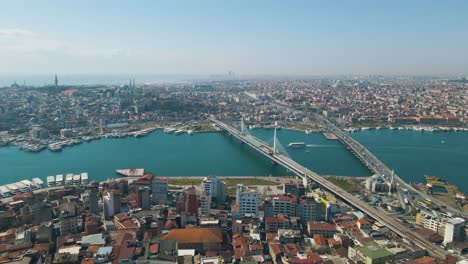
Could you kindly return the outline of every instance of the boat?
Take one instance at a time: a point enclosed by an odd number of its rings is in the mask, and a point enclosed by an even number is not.
[[[16,194],[20,193],[19,192],[19,190],[17,186],[13,184],[6,184],[5,187],[8,188],[13,195]]]
[[[190,135],[194,134],[193,133],[193,131],[191,130],[187,130],[187,134]]]
[[[56,186],[60,186],[63,185],[63,175],[61,174],[57,175],[56,174],[55,183],[56,181]]]
[[[66,185],[70,185],[72,182],[73,178],[73,174],[69,173],[67,175],[66,173],[65,184]]]
[[[81,175],[79,174],[75,175],[74,174],[72,184],[75,185],[77,185],[81,183]]]
[[[307,134],[311,134],[313,132],[310,130],[305,130],[306,135]]]
[[[147,135],[149,133],[145,131],[136,131],[138,132],[134,132],[133,135],[135,137],[142,137]]]
[[[47,176],[47,186],[50,187],[51,187],[55,186],[56,182],[55,181],[55,177],[53,176]]]
[[[288,146],[288,147],[295,148],[302,148],[306,146],[307,145],[303,142],[291,142],[293,143],[289,143]]]
[[[22,182],[18,182],[13,184],[18,187],[19,192],[24,193],[29,192],[30,190],[30,188],[23,183]]]
[[[33,178],[32,181],[33,185],[37,188],[43,188],[44,186],[44,182],[39,178]]]
[[[88,174],[87,172],[83,172],[85,173],[81,173],[81,183],[83,184],[87,184],[89,183]]]
[[[180,130],[176,130],[174,133],[174,135],[179,135],[184,133],[186,131]]]
[[[25,185],[30,189],[34,188],[33,187],[33,183],[29,180],[24,180],[20,181],[20,182]]]
[[[56,143],[48,145],[48,149],[53,152],[60,152],[62,149],[62,145],[59,143]]]
[[[129,177],[140,177],[144,176],[144,169],[142,168],[134,168],[130,169],[122,169],[116,170],[116,173],[122,176]]]
[[[5,198],[8,197],[10,197],[14,194],[5,186],[0,186],[0,195]]]

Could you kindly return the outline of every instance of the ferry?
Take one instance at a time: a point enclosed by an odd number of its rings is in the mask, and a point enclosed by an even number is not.
[[[62,145],[59,143],[56,143],[48,145],[48,149],[53,152],[58,152],[62,151]]]
[[[63,185],[63,175],[61,174],[57,175],[56,174],[55,183],[56,181],[56,186],[60,186]]]
[[[291,142],[293,143],[289,143],[288,146],[288,147],[295,148],[302,148],[306,146],[307,145],[303,142]]]
[[[186,131],[180,130],[176,130],[174,133],[174,135],[179,135],[184,133]]]
[[[65,184],[66,185],[70,185],[72,182],[73,178],[73,174],[69,173],[67,175],[66,173]]]
[[[52,187],[55,186],[56,182],[55,184],[55,177],[53,176],[47,176],[47,185],[48,187]]]
[[[142,137],[147,135],[148,133],[145,131],[136,131],[138,132],[134,132],[133,135],[135,137]]]
[[[30,190],[30,188],[23,183],[22,182],[18,182],[13,184],[16,185],[21,193],[29,192]]]
[[[79,174],[73,176],[73,182],[72,180],[73,185],[77,185],[81,183],[81,175]]]
[[[29,180],[24,180],[20,181],[20,182],[25,185],[30,189],[32,189],[33,185],[33,183]]]
[[[33,185],[37,188],[43,188],[44,186],[44,182],[39,178],[33,178],[32,181]]]
[[[8,188],[13,195],[16,194],[20,193],[19,192],[19,190],[17,186],[13,184],[6,184],[5,187]]]
[[[7,197],[11,197],[13,194],[8,188],[4,186],[0,186],[0,195],[5,198]]]
[[[116,173],[122,176],[129,177],[140,177],[144,176],[144,169],[142,168],[134,168],[130,169],[122,169],[116,170]]]
[[[81,183],[84,184],[88,184],[88,178],[89,180],[88,176],[88,173],[86,172],[82,173],[81,174]]]

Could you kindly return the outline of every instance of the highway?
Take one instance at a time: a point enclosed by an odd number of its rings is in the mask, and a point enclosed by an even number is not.
[[[215,119],[211,119],[209,120],[219,127],[271,160],[276,163],[283,166],[302,178],[305,183],[309,179],[319,184],[325,189],[352,206],[366,214],[375,220],[385,225],[401,237],[416,244],[417,245],[428,250],[432,256],[444,259],[446,254],[445,251],[412,231],[401,225],[400,223],[380,212],[371,206],[322,177],[287,157],[279,153],[274,153],[273,148],[266,143],[250,135],[243,134],[235,128]]]

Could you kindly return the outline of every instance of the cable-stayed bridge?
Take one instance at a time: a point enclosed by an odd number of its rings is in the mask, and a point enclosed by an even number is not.
[[[305,185],[311,180],[317,183],[322,187],[355,208],[360,210],[375,220],[380,222],[385,225],[401,237],[413,242],[423,248],[427,249],[431,254],[440,258],[445,258],[445,251],[422,237],[403,226],[398,222],[379,211],[373,207],[320,176],[316,173],[301,165],[290,158],[284,155],[277,149],[276,145],[278,142],[276,138],[276,126],[274,132],[274,143],[272,147],[263,141],[251,135],[245,125],[242,118],[241,123],[241,131],[216,119],[212,118],[209,120],[219,127],[249,146],[267,158],[291,171],[302,179]]]

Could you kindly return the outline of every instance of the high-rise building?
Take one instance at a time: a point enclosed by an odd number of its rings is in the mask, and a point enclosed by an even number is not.
[[[320,200],[316,200],[312,198],[304,198],[300,200],[299,200],[297,205],[296,206],[296,216],[300,218],[301,221],[304,226],[309,221],[320,221],[325,219],[325,206]]]
[[[137,207],[144,209],[142,210],[149,210],[150,208],[150,192],[148,187],[141,187],[137,189],[136,196]]]
[[[152,183],[152,199],[153,203],[163,205],[167,203],[168,182],[169,181],[165,178],[155,178]]]
[[[84,206],[89,208],[90,213],[97,215],[99,215],[99,206],[97,190],[93,189],[89,189],[87,190],[81,194],[81,198],[83,202]]]
[[[211,198],[208,192],[206,191],[202,191],[200,197],[200,214],[203,215],[209,215],[211,212]]]
[[[289,195],[279,195],[275,197],[274,197],[272,201],[273,210],[271,211],[274,215],[264,215],[267,216],[276,216],[280,214],[287,215],[285,216],[291,217],[295,216],[296,212],[297,197]]]
[[[116,214],[120,212],[121,206],[121,194],[119,190],[113,189],[104,193],[103,198],[104,212],[104,216],[106,220],[112,220],[112,217]]]
[[[55,89],[58,90],[58,79],[56,74],[55,73],[55,78],[54,82],[55,86]]]
[[[249,188],[239,183],[236,187],[236,205],[238,206],[239,210],[239,214],[242,215],[249,214],[258,215],[259,203],[260,196],[257,189]]]
[[[460,218],[451,218],[453,219],[448,220],[445,225],[444,240],[444,244],[446,245],[453,242],[460,241],[464,239],[466,235],[465,232],[465,228],[466,222],[464,219]]]
[[[191,187],[193,188],[189,188],[185,193],[185,211],[187,214],[194,215],[198,215],[198,199],[197,194],[195,188]]]
[[[61,203],[59,206],[59,216],[60,232],[62,235],[66,234],[77,233],[79,228],[79,216],[77,211],[76,204],[72,203]]]
[[[225,203],[226,201],[226,187],[224,182],[220,181],[218,177],[214,176],[208,176],[210,177],[205,177],[201,185],[201,189],[208,192],[208,194],[211,197],[212,201],[216,202],[216,204],[221,205]]]

